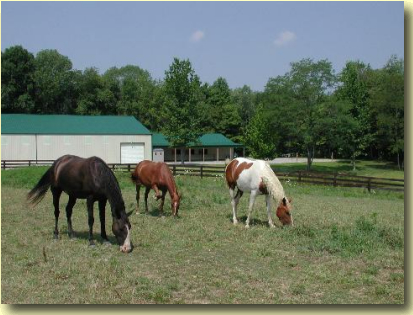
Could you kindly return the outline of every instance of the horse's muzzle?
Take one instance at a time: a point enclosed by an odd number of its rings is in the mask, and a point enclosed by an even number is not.
[[[131,252],[133,248],[132,244],[130,245],[124,245],[120,246],[120,251],[124,253],[129,253]]]

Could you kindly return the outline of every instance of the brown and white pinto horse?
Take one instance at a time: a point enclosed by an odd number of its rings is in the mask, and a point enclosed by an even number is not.
[[[161,203],[159,209],[162,215],[166,192],[169,192],[171,199],[172,214],[177,217],[180,204],[180,196],[178,193],[176,185],[172,174],[167,164],[162,162],[154,162],[147,160],[143,161],[138,163],[134,171],[131,175],[131,179],[136,185],[136,199],[137,203],[136,208],[136,213],[139,213],[139,204],[140,186],[142,185],[146,187],[145,194],[145,209],[148,213],[148,206],[147,201],[150,189],[154,189],[157,200],[161,199]]]
[[[233,212],[233,223],[237,225],[237,205],[244,192],[250,192],[249,208],[248,215],[246,222],[246,226],[248,229],[256,196],[261,194],[266,195],[266,203],[269,225],[274,228],[274,224],[271,217],[271,199],[274,199],[277,207],[276,214],[283,225],[293,225],[293,219],[291,213],[291,199],[286,198],[283,187],[269,165],[266,161],[243,158],[236,158],[230,162],[226,168],[226,181],[228,185],[230,193]],[[237,193],[235,195],[235,187],[238,187]]]
[[[69,200],[66,209],[66,213],[68,225],[68,233],[71,238],[75,235],[72,228],[72,211],[77,199],[87,199],[89,234],[89,239],[90,245],[94,246],[93,235],[93,225],[94,221],[93,212],[93,205],[95,201],[99,201],[99,213],[101,225],[101,236],[105,242],[109,242],[105,229],[105,207],[108,200],[111,208],[113,222],[112,229],[122,252],[130,252],[132,248],[130,237],[131,224],[125,211],[125,206],[117,179],[104,161],[97,157],[92,157],[86,159],[71,155],[64,155],[55,161],[52,165],[41,178],[34,188],[30,191],[27,198],[30,203],[35,205],[42,200],[49,188],[52,192],[55,218],[54,238],[57,239],[59,234],[58,225],[59,211],[59,200],[63,191],[69,195]]]

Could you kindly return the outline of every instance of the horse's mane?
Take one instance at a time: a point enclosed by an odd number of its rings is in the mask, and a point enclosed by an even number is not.
[[[111,207],[112,211],[112,215],[114,215],[120,219],[125,212],[125,207],[119,184],[115,176],[108,166],[102,160],[98,159],[99,163],[99,173],[100,173],[99,177],[105,193]]]
[[[264,183],[270,196],[275,200],[277,206],[279,205],[282,200],[285,196],[284,189],[276,175],[274,173],[270,166],[266,161],[261,175]]]

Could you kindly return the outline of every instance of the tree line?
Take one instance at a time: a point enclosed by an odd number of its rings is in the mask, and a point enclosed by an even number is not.
[[[57,50],[43,50],[34,55],[21,46],[15,46],[5,49],[1,56],[2,113],[68,114],[91,115],[132,115],[152,131],[163,133],[174,147],[182,147],[190,143],[195,143],[202,133],[221,133],[233,140],[244,144],[249,155],[258,158],[272,158],[288,153],[306,156],[309,170],[315,156],[323,157],[350,158],[355,168],[355,159],[363,157],[393,161],[403,168],[404,160],[404,60],[392,55],[381,69],[372,69],[370,65],[359,61],[348,61],[343,69],[336,75],[330,61],[306,59],[291,63],[289,71],[283,75],[269,78],[263,92],[253,91],[247,84],[240,88],[230,89],[226,79],[220,76],[211,84],[203,83],[194,70],[190,61],[174,58],[163,80],[154,80],[149,72],[135,65],[110,68],[102,74],[92,66],[82,71],[74,69],[69,58],[60,54]]]

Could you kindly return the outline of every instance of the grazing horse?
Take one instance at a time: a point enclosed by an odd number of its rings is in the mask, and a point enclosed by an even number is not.
[[[233,211],[233,223],[237,225],[237,205],[244,192],[250,192],[249,207],[248,216],[246,222],[246,226],[248,229],[256,196],[261,194],[266,195],[266,203],[269,226],[274,227],[270,212],[272,198],[277,206],[276,214],[283,225],[293,225],[293,219],[291,213],[291,199],[286,198],[283,187],[269,165],[269,164],[261,160],[255,160],[244,158],[236,158],[228,164],[225,171],[226,179],[229,189]],[[237,193],[235,195],[235,187],[238,187]]]
[[[113,219],[112,230],[116,238],[122,252],[129,252],[133,249],[130,239],[130,233],[131,225],[125,211],[125,206],[117,179],[104,161],[97,157],[92,157],[86,159],[71,155],[64,155],[55,161],[42,177],[37,184],[29,193],[27,198],[30,203],[35,205],[41,201],[50,187],[53,197],[55,221],[54,239],[58,238],[59,199],[63,191],[69,195],[69,200],[66,207],[66,211],[68,226],[68,234],[71,239],[74,235],[71,218],[73,208],[78,198],[87,200],[88,219],[89,231],[89,242],[92,247],[94,244],[92,231],[94,222],[93,211],[93,205],[96,200],[99,204],[99,212],[101,227],[101,236],[105,242],[109,242],[105,228],[105,208],[107,201],[109,201]]]
[[[166,192],[169,192],[171,199],[172,214],[177,218],[180,203],[180,199],[173,176],[167,164],[162,162],[154,162],[147,160],[145,160],[137,164],[134,171],[131,175],[131,179],[136,185],[136,199],[137,203],[136,210],[138,214],[139,210],[140,185],[146,186],[145,195],[145,200],[146,214],[148,211],[148,206],[147,201],[150,189],[155,190],[155,197],[157,200],[162,199],[159,210],[162,215]]]

